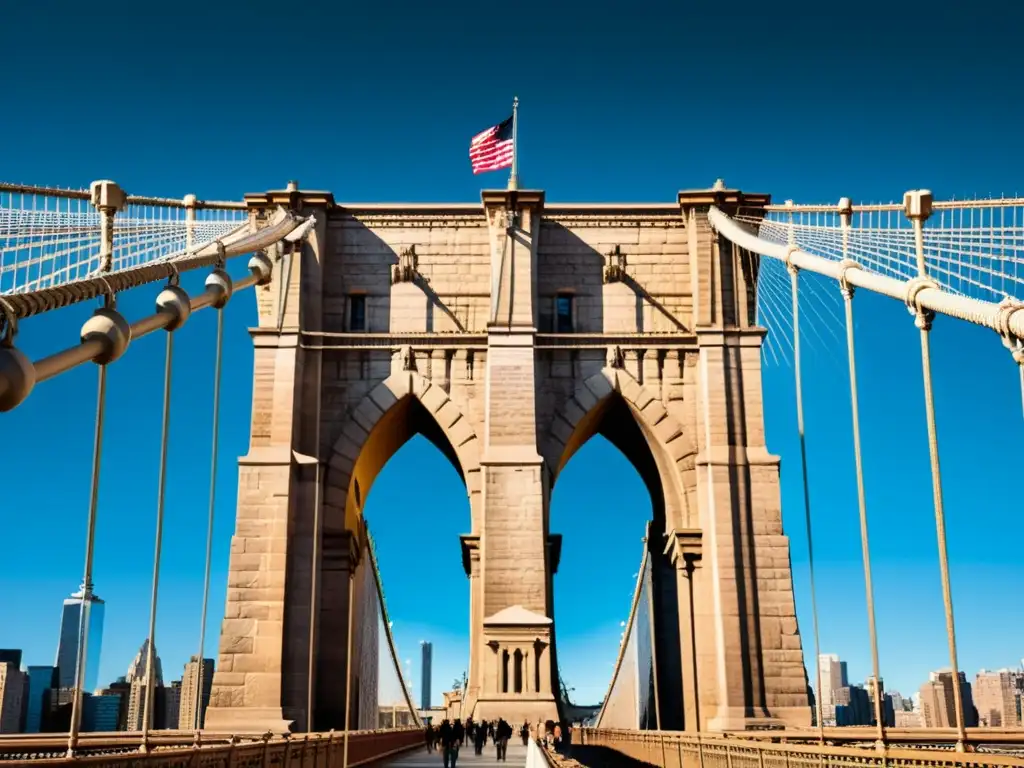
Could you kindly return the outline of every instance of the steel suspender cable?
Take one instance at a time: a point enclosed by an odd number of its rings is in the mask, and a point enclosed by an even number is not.
[[[799,318],[798,270],[794,267],[790,266],[794,336],[794,375],[798,433],[800,445],[802,479],[808,552],[809,578],[815,653],[816,684],[817,688],[816,703],[817,722],[820,741],[824,743],[820,653],[820,641],[814,570],[811,512],[809,493],[806,445],[802,395]]]
[[[165,358],[164,387],[157,508],[150,614],[148,635],[145,680],[145,693],[140,750],[144,752],[148,751],[148,739],[154,712],[155,674],[155,629],[159,587],[159,575],[161,556],[165,504],[166,472],[170,410],[174,333],[169,330],[166,337]]]
[[[855,290],[846,280],[846,269],[856,269],[860,266],[848,258],[848,246],[850,223],[850,201],[845,198],[839,202],[843,234],[842,246],[844,271],[840,273],[840,288],[844,303],[850,391],[851,417],[862,553],[870,645],[874,683],[874,706],[878,732],[878,747],[885,749],[884,694],[882,688],[877,637],[876,616],[874,605],[869,539],[859,417],[859,401],[856,371],[854,320],[852,302]]]
[[[912,220],[919,277],[908,286],[907,303],[915,316],[915,323],[920,333],[922,368],[934,510],[947,635],[950,657],[954,707],[956,720],[958,752],[966,749],[965,721],[955,636],[955,627],[951,591],[938,444],[930,354],[930,331],[934,313],[917,305],[917,293],[931,284],[928,278],[924,247],[923,226],[932,206],[930,192],[908,192],[905,198],[906,215]]]
[[[205,560],[203,599],[198,652],[198,664],[195,698],[195,707],[193,727],[198,731],[202,726],[202,697],[205,675],[205,640],[211,575],[212,549],[214,530],[219,438],[219,420],[224,318],[224,307],[217,309],[216,351],[215,356],[212,424],[212,445],[211,454],[207,536]]]
[[[798,268],[787,260],[786,266],[791,278],[792,311],[794,338],[794,377],[798,435],[800,444],[802,481],[807,538],[810,594],[815,653],[816,687],[816,716],[820,742],[824,744],[819,625],[816,598],[813,553],[813,544],[806,447],[802,394],[801,354],[799,313]],[[790,214],[788,236],[790,250],[795,249],[795,233],[792,214]]]
[[[83,701],[82,690],[86,678],[87,650],[93,586],[92,577],[96,520],[97,516],[104,425],[107,368],[105,364],[98,367],[98,386],[91,475],[91,483],[87,527],[85,560],[82,590],[82,603],[80,607],[78,642],[75,670],[75,692],[73,700],[67,752],[69,758],[73,757],[81,725]]]

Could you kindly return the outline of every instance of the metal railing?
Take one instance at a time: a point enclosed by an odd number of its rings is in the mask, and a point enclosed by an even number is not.
[[[76,758],[65,757],[67,735],[10,738],[0,739],[0,763],[8,765],[58,765],[95,766],[99,768],[132,766],[144,761],[147,765],[162,766],[200,765],[206,768],[224,768],[247,765],[286,765],[291,767],[341,768],[344,761],[343,732],[277,736],[244,736],[183,732],[153,733],[148,736],[150,751],[141,755],[138,750],[139,733],[131,733],[82,735]],[[347,763],[348,768],[371,764],[422,746],[424,742],[423,728],[354,731],[349,733]]]
[[[842,739],[843,743],[800,743],[817,741],[819,732],[768,731],[739,734],[693,734],[680,732],[632,731],[581,728],[573,731],[573,744],[591,748],[603,748],[638,761],[661,768],[845,768],[852,766],[886,766],[890,768],[916,768],[926,766],[937,768],[979,768],[997,766],[1024,766],[1024,752],[1017,753],[1011,748],[1015,745],[1024,746],[1024,732],[1013,734],[1011,742],[998,741],[999,735],[1006,739],[1006,734],[999,732],[995,741],[973,733],[972,753],[954,751],[957,735],[952,729],[921,729],[914,732],[917,741],[879,747],[872,734],[863,733],[863,740]],[[890,742],[899,741],[889,730]],[[830,736],[832,731],[854,729],[826,729]]]

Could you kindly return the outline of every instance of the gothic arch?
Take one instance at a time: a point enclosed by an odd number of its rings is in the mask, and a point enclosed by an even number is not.
[[[384,465],[408,440],[419,433],[431,441],[449,460],[464,480],[470,503],[473,533],[477,532],[480,507],[480,442],[471,423],[458,404],[450,398],[446,390],[415,371],[397,371],[375,387],[348,416],[332,448],[325,480],[324,505],[326,519],[344,523],[350,530],[354,530],[373,482]]]
[[[691,503],[691,496],[696,490],[696,447],[677,419],[667,412],[662,401],[624,370],[607,367],[578,385],[573,394],[555,414],[543,450],[546,463],[552,473],[551,482],[553,487],[560,472],[576,451],[600,430],[602,422],[616,404],[627,409],[635,422],[654,460],[652,468],[637,467],[653,497],[662,496],[667,527],[699,527],[695,503]],[[636,467],[638,457],[629,457]]]

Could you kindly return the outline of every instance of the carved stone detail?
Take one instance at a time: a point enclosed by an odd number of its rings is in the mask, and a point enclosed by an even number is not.
[[[606,255],[606,262],[604,272],[604,283],[620,282],[625,276],[626,260],[626,254],[621,252],[621,246],[616,245],[615,248]]]
[[[608,348],[606,360],[607,367],[614,369],[622,369],[624,366],[624,356],[621,347],[616,345]]]
[[[413,282],[417,274],[418,262],[418,258],[415,249],[415,245],[411,245],[403,250],[399,256],[399,263],[393,268],[392,284],[397,284],[403,282]]]
[[[400,352],[402,363],[402,371],[415,371],[416,367],[415,356],[411,347],[407,345],[402,347]]]

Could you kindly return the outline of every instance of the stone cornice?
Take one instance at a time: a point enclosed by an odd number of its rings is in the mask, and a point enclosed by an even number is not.
[[[698,345],[702,347],[724,346],[757,347],[761,346],[764,338],[767,334],[767,329],[762,327],[728,328],[716,327],[698,327],[695,331],[695,335]]]
[[[738,206],[761,207],[770,204],[771,195],[762,193],[745,193],[737,189],[705,189],[703,190],[681,190],[678,194],[678,206],[684,210],[694,207],[721,206],[733,207]]]
[[[780,456],[769,453],[765,447],[751,446],[752,447],[720,445],[699,452],[695,458],[695,466],[778,466],[780,462]]]
[[[302,331],[299,345],[306,348],[331,350],[374,349],[395,352],[406,346],[416,349],[484,349],[500,346],[531,346],[539,350],[562,350],[605,349],[616,346],[624,350],[696,351],[699,346],[745,345],[756,346],[757,341],[748,340],[763,335],[763,329],[700,329],[696,332],[635,334],[621,333],[580,333],[566,334],[540,333],[531,328],[513,329],[494,327],[487,332],[445,333],[359,333]],[[257,346],[295,346],[295,333],[280,333],[274,328],[251,328],[250,332]]]
[[[465,572],[467,576],[471,576],[473,571],[472,565],[473,561],[479,562],[480,556],[480,536],[471,534],[460,535],[460,541],[462,553],[462,561]]]
[[[332,193],[325,191],[287,189],[283,190],[275,190],[259,193],[246,193],[243,199],[249,209],[261,209],[271,207],[282,206],[290,210],[300,210],[307,207],[326,207],[331,208],[335,206],[335,201]]]
[[[378,349],[395,352],[404,347],[435,349],[460,348],[487,349],[488,337],[487,333],[378,333],[302,332],[302,346],[306,348],[331,349],[350,349],[357,348]]]
[[[653,333],[649,334],[585,333],[564,334],[544,333],[536,333],[534,346],[539,349],[564,348],[568,350],[592,348],[596,349],[617,346],[623,349],[696,349],[698,339],[695,333]]]
[[[701,529],[674,529],[668,533],[664,553],[670,556],[672,562],[678,569],[690,565],[695,565],[702,557],[702,542],[703,534]]]
[[[506,208],[511,207],[520,208],[527,207],[544,208],[545,193],[541,190],[515,190],[502,189],[498,190],[482,190],[481,195],[481,200],[484,207],[497,207]]]

